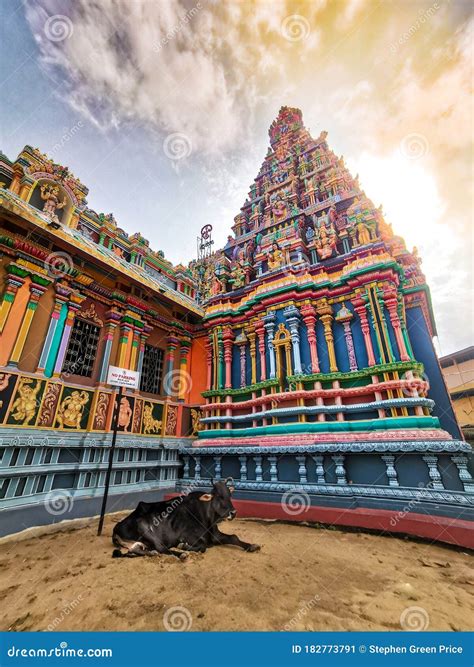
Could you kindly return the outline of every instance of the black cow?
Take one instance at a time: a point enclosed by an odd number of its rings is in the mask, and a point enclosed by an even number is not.
[[[229,535],[219,531],[217,524],[227,519],[232,520],[237,516],[230,497],[234,489],[229,483],[231,478],[226,480],[215,482],[211,492],[197,491],[165,501],[153,503],[140,502],[133,512],[114,527],[112,541],[117,548],[113,552],[112,557],[131,557],[162,554],[172,555],[184,560],[187,556],[187,551],[205,552],[208,547],[228,544],[240,547],[246,551],[252,552],[260,549],[259,545],[243,542],[235,535]],[[124,547],[127,551],[123,553],[120,549]],[[176,547],[185,551],[175,551]]]

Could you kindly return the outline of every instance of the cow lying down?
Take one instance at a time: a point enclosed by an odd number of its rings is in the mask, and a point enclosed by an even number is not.
[[[116,548],[111,555],[116,558],[121,557],[151,556],[159,554],[173,555],[183,560],[187,557],[189,551],[204,552],[210,547],[220,545],[234,545],[250,552],[260,550],[260,545],[243,542],[235,535],[229,535],[219,531],[217,524],[227,519],[232,520],[237,514],[232,504],[231,495],[234,490],[230,480],[214,482],[211,493],[197,491],[165,501],[153,503],[140,502],[133,512],[114,527],[112,541]],[[184,551],[175,551],[175,547]]]

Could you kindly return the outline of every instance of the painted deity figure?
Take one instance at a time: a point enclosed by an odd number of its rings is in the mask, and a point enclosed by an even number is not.
[[[59,407],[56,421],[59,427],[63,428],[64,426],[77,428],[78,430],[81,426],[81,422],[85,405],[88,403],[89,397],[88,393],[84,391],[74,390],[70,396],[66,397]]]
[[[45,201],[43,208],[43,212],[51,219],[58,222],[58,217],[55,211],[62,209],[67,203],[66,197],[61,203],[59,199],[59,187],[48,184],[42,184],[40,188],[40,194],[43,201]]]
[[[273,241],[272,247],[269,253],[268,258],[268,270],[274,270],[279,268],[285,264],[284,254],[277,243]]]
[[[26,426],[33,419],[36,413],[37,403],[37,396],[41,388],[41,383],[38,379],[35,384],[30,378],[23,378],[20,382],[18,389],[18,394],[11,408],[12,417],[17,421],[21,421],[21,425]]]
[[[120,402],[119,412],[118,419],[118,423],[119,427],[123,427],[125,432],[128,430],[131,420],[133,412],[131,408],[130,402],[127,397],[123,397]]]
[[[146,434],[155,433],[161,430],[162,425],[162,421],[158,420],[153,417],[153,405],[150,403],[145,403],[144,407],[143,416],[143,433]]]
[[[332,222],[327,229],[325,222],[322,222],[317,233],[316,247],[318,255],[321,259],[326,259],[332,256],[337,250],[337,236]]]
[[[356,226],[357,239],[359,245],[365,245],[371,243],[371,236],[369,227],[360,219]]]
[[[46,202],[43,206],[43,212],[49,217],[54,220],[58,220],[58,217],[56,213],[57,210],[61,210],[67,204],[67,200],[65,197],[62,202],[59,199],[59,188],[41,186],[41,193],[40,191],[41,198]]]
[[[231,272],[231,280],[233,289],[237,289],[241,287],[245,284],[245,273],[240,262],[237,261]]]

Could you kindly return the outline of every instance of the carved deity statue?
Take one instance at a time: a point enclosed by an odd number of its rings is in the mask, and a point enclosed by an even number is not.
[[[128,430],[131,420],[133,412],[130,405],[130,401],[125,397],[123,397],[120,402],[119,412],[118,419],[118,423],[119,427],[123,427],[125,432]]]
[[[49,184],[42,184],[40,187],[40,193],[42,200],[46,202],[43,207],[43,212],[50,218],[55,221],[58,221],[58,217],[55,211],[62,209],[67,203],[66,197],[61,203],[59,199],[59,187]]]
[[[18,394],[12,406],[12,417],[17,421],[21,421],[21,425],[28,425],[31,420],[35,416],[37,407],[37,396],[41,388],[41,382],[38,380],[34,382],[29,378],[21,378],[18,390]]]
[[[334,227],[332,223],[327,227],[324,221],[322,221],[316,233],[316,243],[315,243],[318,255],[322,259],[327,259],[337,252],[337,235]]]
[[[153,405],[150,403],[145,403],[143,413],[143,433],[146,434],[155,433],[161,430],[162,425],[162,421],[158,420],[153,417]]]
[[[268,270],[274,270],[279,268],[285,264],[284,254],[280,248],[278,243],[274,242],[268,256]]]
[[[369,227],[360,219],[356,226],[357,239],[359,245],[363,245],[371,243],[371,236]]]
[[[232,284],[232,288],[235,289],[242,287],[245,283],[245,273],[240,262],[237,261],[231,271],[231,277],[230,281]]]
[[[84,391],[74,390],[71,394],[63,400],[58,410],[56,421],[59,427],[63,428],[64,426],[77,428],[78,430],[81,426],[81,422],[85,405],[88,403],[89,397],[88,393]]]

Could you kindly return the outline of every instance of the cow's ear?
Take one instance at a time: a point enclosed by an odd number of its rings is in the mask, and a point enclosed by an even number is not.
[[[212,494],[206,493],[199,497],[199,500],[203,501],[208,502],[212,500]]]

